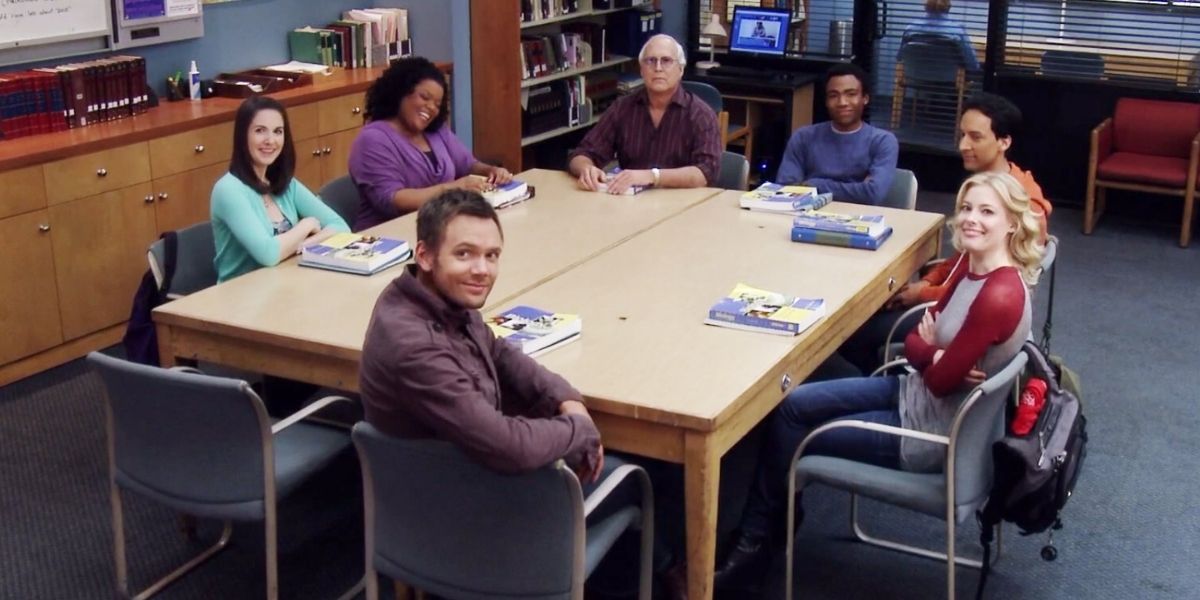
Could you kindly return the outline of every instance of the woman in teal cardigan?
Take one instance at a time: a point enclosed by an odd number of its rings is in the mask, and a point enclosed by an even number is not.
[[[286,111],[277,100],[264,96],[253,96],[244,101],[237,111],[234,126],[234,139],[229,171],[215,184],[211,196],[211,216],[216,254],[213,262],[220,283],[264,266],[272,266],[298,253],[303,246],[321,241],[335,233],[350,231],[345,221],[294,177],[295,153]]]

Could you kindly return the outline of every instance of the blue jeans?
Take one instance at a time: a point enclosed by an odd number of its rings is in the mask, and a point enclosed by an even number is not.
[[[851,419],[896,426],[900,425],[898,407],[899,377],[861,377],[803,384],[794,389],[771,415],[766,438],[741,524],[743,536],[761,537],[782,526],[787,504],[787,477],[794,452],[813,429],[831,421]],[[808,445],[805,453],[840,457],[890,468],[899,468],[899,438],[893,435],[861,429],[841,428],[822,433]]]

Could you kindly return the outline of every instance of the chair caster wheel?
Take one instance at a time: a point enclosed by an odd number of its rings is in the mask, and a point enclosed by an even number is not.
[[[1057,556],[1057,550],[1054,546],[1048,545],[1041,548],[1041,556],[1044,561],[1052,561],[1056,560]]]

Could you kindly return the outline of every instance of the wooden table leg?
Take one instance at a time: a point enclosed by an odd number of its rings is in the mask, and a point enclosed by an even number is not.
[[[688,432],[685,438],[685,455],[684,459],[685,477],[688,585],[688,596],[690,600],[710,600],[713,596],[713,577],[715,566],[716,530],[720,473],[720,456],[715,446],[712,433]]]
[[[176,357],[174,356],[171,341],[171,327],[160,323],[156,325],[156,333],[159,355],[160,366],[164,368],[169,368],[176,365]]]

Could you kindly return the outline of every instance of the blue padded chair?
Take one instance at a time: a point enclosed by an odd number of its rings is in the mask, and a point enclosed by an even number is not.
[[[164,281],[165,245],[162,239],[157,240],[148,248],[148,261],[160,290],[169,298],[176,299],[217,284],[217,275],[213,263],[215,248],[211,223],[206,221],[177,230],[177,251],[175,272],[168,289],[163,289]]]
[[[910,170],[897,168],[891,186],[880,206],[910,210],[915,209],[918,191],[918,183],[914,173]]]
[[[729,112],[725,110],[722,97],[718,89],[707,83],[692,81],[681,81],[684,89],[700,98],[714,110],[718,118],[718,129],[721,140],[721,147],[724,148],[733,141],[744,145],[746,158],[749,163],[752,156],[753,132],[753,125],[749,108],[743,118],[741,123],[731,123],[731,117]]]
[[[113,523],[116,582],[119,597],[129,598],[121,490],[130,490],[187,515],[226,521],[218,542],[132,598],[142,599],[152,596],[224,548],[230,539],[233,520],[264,521],[266,556],[266,598],[278,598],[276,531],[277,523],[276,504],[351,445],[346,432],[299,421],[344,397],[327,397],[272,425],[262,402],[245,381],[208,376],[189,368],[166,369],[134,363],[93,352],[86,359],[103,381],[106,391],[109,485]]]
[[[632,526],[641,527],[640,599],[649,600],[651,591],[651,543],[653,535],[653,501],[648,476],[639,466],[619,465],[585,501],[576,475],[561,462],[521,475],[503,475],[477,464],[448,442],[388,437],[364,421],[354,426],[352,434],[362,465],[365,512],[365,584],[368,600],[378,600],[378,573],[426,592],[453,599],[583,599],[583,582],[623,531]],[[587,527],[584,519],[623,478],[636,475],[642,490],[641,507],[626,507]]]
[[[833,421],[817,428],[805,438],[794,454],[788,481],[787,533],[795,532],[794,513],[795,493],[815,481],[851,493],[851,518],[853,533],[863,542],[928,558],[946,561],[948,598],[955,597],[955,570],[957,563],[980,568],[981,562],[955,556],[955,527],[970,516],[987,500],[992,478],[992,444],[1003,435],[1006,398],[1015,398],[1015,384],[1027,360],[1025,352],[1020,352],[1004,368],[973,389],[960,405],[947,436],[856,420]],[[932,442],[947,447],[944,473],[921,473],[890,469],[836,457],[817,455],[804,456],[804,451],[813,438],[829,430],[844,427],[859,428]],[[942,553],[868,536],[859,525],[857,499],[860,495],[945,519],[947,524],[946,552]],[[786,597],[791,600],[793,591],[793,569],[794,535],[787,535]],[[1000,552],[998,535],[997,558]]]
[[[934,34],[917,34],[908,37],[901,46],[895,72],[890,126],[893,131],[899,128],[908,90],[912,90],[914,110],[909,114],[915,122],[918,102],[922,97],[930,98],[931,102],[944,98],[952,98],[954,103],[953,113],[947,105],[941,112],[953,114],[955,119],[960,115],[967,84],[967,71],[958,40]]]
[[[748,186],[749,164],[745,156],[736,152],[724,151],[721,158],[719,175],[716,187],[733,190],[746,190]]]
[[[360,204],[360,194],[350,175],[344,175],[326,184],[320,191],[319,195],[323,202],[335,211],[349,226],[353,227]]]

